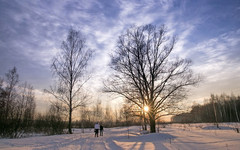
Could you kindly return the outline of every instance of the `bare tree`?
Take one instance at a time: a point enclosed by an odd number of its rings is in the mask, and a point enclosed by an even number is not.
[[[107,124],[111,126],[113,126],[113,122],[114,122],[113,118],[114,118],[112,109],[111,108],[109,105],[106,105],[104,112],[104,119]]]
[[[5,90],[7,94],[6,101],[6,110],[5,115],[6,113],[6,118],[4,119],[9,119],[9,118],[12,113],[10,112],[14,110],[13,109],[12,107],[14,106],[13,103],[15,100],[17,96],[16,87],[19,81],[19,75],[18,75],[16,67],[12,68],[14,69],[9,70],[9,72],[5,74],[7,79],[7,81],[6,79],[7,85],[6,90]]]
[[[157,27],[152,25],[144,25],[146,26],[132,27],[127,30],[127,32],[120,36],[118,40],[115,52],[112,56],[110,65],[114,72],[112,77],[110,77],[109,82],[106,86],[105,91],[115,93],[120,95],[133,103],[142,110],[146,106],[150,107],[147,113],[149,119],[151,132],[155,132],[155,121],[160,117],[166,115],[173,114],[177,107],[177,103],[186,97],[187,86],[194,85],[199,82],[199,78],[195,76],[190,68],[191,60],[176,58],[170,55],[174,48],[176,41],[175,37],[171,38],[166,35],[166,30],[164,26]]]
[[[72,131],[72,112],[80,106],[85,105],[86,99],[87,101],[87,96],[83,94],[82,89],[83,85],[88,79],[83,78],[86,71],[86,67],[92,55],[92,51],[87,48],[86,44],[85,39],[80,32],[72,29],[70,29],[66,40],[62,42],[61,48],[61,52],[54,58],[51,67],[54,74],[58,80],[57,86],[55,88],[51,87],[50,90],[44,90],[46,91],[54,96],[58,100],[65,104],[67,108],[68,114],[68,131],[71,135]]]
[[[14,101],[13,106],[14,111],[13,112],[13,118],[12,123],[14,126],[14,132],[13,137],[21,137],[23,133],[30,132],[33,124],[34,117],[36,105],[34,96],[33,87],[25,82],[25,83],[19,86],[18,89],[18,95],[16,100]]]
[[[33,91],[34,90],[32,86],[26,82],[21,86],[20,96],[22,97],[19,100],[19,105],[22,107],[20,107],[22,110],[21,115],[22,119],[22,123],[25,128],[25,130],[31,130],[29,129],[33,124],[34,118],[36,106],[35,97],[35,95]]]
[[[103,109],[101,100],[97,100],[97,104],[96,102],[95,105],[93,107],[93,113],[92,111],[94,120],[98,121],[98,122],[103,119],[104,114],[103,110],[104,111]]]
[[[231,94],[231,97],[233,100],[234,111],[235,111],[237,122],[240,122],[238,113],[237,104],[236,106],[237,97],[233,94]]]
[[[35,105],[35,100],[34,96],[33,87],[26,83],[22,84],[24,85],[19,85],[19,75],[18,75],[16,67],[12,68],[14,69],[9,70],[9,71],[6,75],[6,82],[2,79],[0,79],[0,129],[0,136],[6,137],[10,137],[14,138],[19,137],[24,133],[29,132],[33,124],[33,122],[36,104]]]
[[[16,118],[14,114],[15,110],[15,106],[18,94],[16,88],[19,81],[19,74],[18,76],[16,67],[12,67],[14,68],[10,70],[4,75],[6,76],[6,80],[1,79],[1,95],[0,108],[1,112],[0,117],[0,126],[1,136],[4,136],[13,137],[13,133],[14,127],[15,126],[14,119]],[[5,86],[4,84],[5,82]]]

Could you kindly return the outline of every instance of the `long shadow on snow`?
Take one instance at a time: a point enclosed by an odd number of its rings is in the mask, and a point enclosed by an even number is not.
[[[128,136],[124,136],[110,137],[107,139],[106,138],[107,144],[108,142],[110,146],[114,146],[112,147],[117,150],[121,150],[123,149],[114,142],[114,141],[119,142],[135,142],[131,148],[129,149],[133,149],[137,147],[136,146],[140,144],[140,146],[139,150],[144,150],[144,149],[146,142],[149,142],[153,144],[155,148],[156,149],[160,149],[162,150],[167,149],[163,144],[163,142],[169,142],[171,140],[176,138],[175,136],[165,133],[149,133],[151,134],[138,135],[134,134],[130,134],[128,139]]]
[[[57,149],[65,147],[69,145],[74,145],[79,146],[81,142],[82,143],[85,143],[87,138],[79,137],[76,133],[75,137],[73,133],[72,135],[74,136],[70,137],[67,137],[70,135],[68,134],[63,134],[62,137],[58,137],[56,142],[56,139],[52,139],[50,138],[47,143],[38,143],[37,145],[41,147],[33,148],[35,150],[44,150],[53,149]],[[47,137],[52,137],[57,136],[59,135],[55,135],[51,136],[49,136]]]
[[[208,130],[234,130],[234,128],[225,126],[219,126],[219,128],[218,128],[215,126],[207,126],[201,129]]]
[[[174,143],[182,143],[180,144],[184,143],[186,143],[190,144],[188,143],[197,144],[204,144],[202,145],[207,144],[213,144],[226,142],[235,141],[239,141],[240,139],[230,139],[226,140],[219,140],[211,142],[190,142],[192,141],[188,142],[180,140],[177,142],[174,141]]]

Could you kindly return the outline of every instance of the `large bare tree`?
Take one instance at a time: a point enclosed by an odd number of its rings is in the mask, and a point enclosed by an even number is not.
[[[66,40],[62,42],[61,48],[61,52],[54,58],[51,67],[54,74],[58,80],[56,87],[51,87],[50,90],[45,90],[54,96],[58,100],[65,105],[65,107],[68,113],[68,131],[71,135],[72,131],[72,113],[77,107],[85,105],[86,100],[86,96],[82,92],[82,86],[88,79],[83,77],[86,72],[86,68],[89,61],[92,55],[92,50],[87,48],[85,39],[80,32],[73,29],[70,29]]]
[[[171,114],[177,108],[177,104],[186,97],[187,86],[194,85],[199,82],[198,76],[195,76],[190,68],[191,62],[190,60],[175,57],[172,53],[177,39],[174,37],[167,36],[166,28],[163,26],[157,27],[153,25],[145,25],[137,27],[135,26],[130,28],[123,34],[119,37],[115,51],[111,58],[111,62],[110,65],[114,72],[110,78],[105,90],[109,92],[115,93],[120,95],[137,106],[143,111],[143,115],[146,113],[148,115],[150,126],[150,131],[155,133],[155,121],[164,115]],[[144,112],[144,107],[149,106],[149,112]]]

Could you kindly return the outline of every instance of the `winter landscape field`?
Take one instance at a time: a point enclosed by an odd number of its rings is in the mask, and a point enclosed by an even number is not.
[[[0,149],[15,150],[22,149],[26,150],[30,149],[39,150],[45,149],[76,150],[105,150],[103,149],[112,150],[129,150],[133,149],[138,150],[184,150],[196,150],[200,149],[213,150],[238,150],[240,147],[240,133],[237,133],[235,129],[240,127],[240,123],[225,123],[219,125],[220,129],[219,129],[213,124],[208,124],[181,124],[159,125],[159,133],[147,134],[141,134],[139,126],[126,127],[106,128],[104,131],[104,136],[94,137],[93,129],[85,129],[83,134],[81,129],[74,129],[74,134],[69,134],[49,136],[40,136],[36,135],[31,137],[16,139],[0,139]]]
[[[0,150],[240,150],[240,33],[240,0],[111,0],[0,0]],[[104,136],[95,137],[94,132],[102,131],[104,126]]]

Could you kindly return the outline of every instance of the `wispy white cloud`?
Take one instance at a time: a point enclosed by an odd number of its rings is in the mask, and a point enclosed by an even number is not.
[[[237,77],[240,83],[240,74],[239,76],[240,68],[239,64],[240,62],[239,56],[240,54],[239,50],[240,44],[240,40],[239,38],[240,34],[239,29],[236,31],[232,31],[222,34],[218,37],[207,40],[204,41],[200,43],[193,48],[189,55],[189,57],[193,57],[193,59],[196,59],[194,67],[195,71],[203,73],[206,78],[208,82],[213,82],[217,81],[220,82],[223,80],[229,79],[230,80]]]
[[[119,1],[119,6],[120,4],[121,11],[119,15],[119,19],[122,26],[131,25],[133,24],[138,25],[142,25],[152,23],[165,14],[170,4],[171,3],[166,3],[161,1],[157,2],[158,1],[142,1],[142,3],[140,3],[137,1]]]

